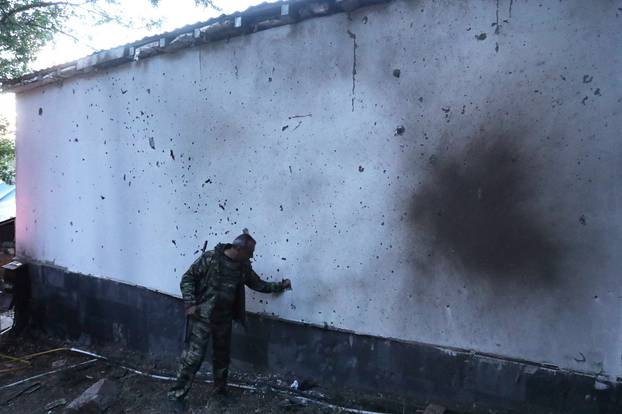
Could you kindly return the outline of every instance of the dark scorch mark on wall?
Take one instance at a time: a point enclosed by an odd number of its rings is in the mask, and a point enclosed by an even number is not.
[[[551,210],[538,210],[538,201],[542,195],[539,184],[542,172],[531,161],[530,153],[521,141],[521,134],[491,130],[483,132],[460,149],[456,150],[450,145],[443,147],[443,152],[430,160],[429,172],[418,187],[412,199],[409,214],[415,233],[423,233],[432,243],[432,249],[421,264],[428,266],[447,261],[471,274],[482,275],[494,278],[535,279],[542,281],[550,281],[555,278],[564,247],[549,225]]]

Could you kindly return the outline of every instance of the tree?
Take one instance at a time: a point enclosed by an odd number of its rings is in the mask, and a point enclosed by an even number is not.
[[[19,76],[28,70],[28,64],[33,60],[38,50],[47,42],[51,40],[54,34],[60,31],[62,22],[68,17],[63,14],[63,8],[58,4],[24,1],[10,1],[0,0],[0,78],[7,78]]]
[[[15,180],[15,143],[13,138],[13,134],[10,130],[8,121],[4,118],[0,116],[0,180],[1,180],[8,184],[13,184]]]
[[[35,58],[38,51],[57,34],[62,34],[75,38],[70,29],[64,26],[71,17],[78,17],[89,21],[95,24],[114,22],[131,27],[132,22],[123,16],[122,0],[83,0],[61,1],[21,0],[0,0],[0,79],[15,78],[29,71],[29,65]],[[211,0],[195,0],[196,4],[220,10]],[[156,8],[160,0],[148,0]],[[115,8],[109,6],[119,6]]]

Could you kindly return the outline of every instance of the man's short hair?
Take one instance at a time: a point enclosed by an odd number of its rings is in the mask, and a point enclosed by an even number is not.
[[[251,248],[256,244],[256,241],[248,234],[244,233],[236,237],[232,243],[232,245],[238,248],[246,249],[250,249]]]

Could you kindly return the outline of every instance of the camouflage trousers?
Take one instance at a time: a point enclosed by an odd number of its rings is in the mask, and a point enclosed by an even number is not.
[[[177,373],[176,383],[169,393],[169,397],[177,399],[184,398],[190,389],[194,378],[204,359],[210,335],[212,339],[212,362],[214,385],[217,389],[226,387],[230,360],[230,355],[232,320],[232,315],[213,315],[210,320],[194,317],[189,318],[188,329],[179,367]]]

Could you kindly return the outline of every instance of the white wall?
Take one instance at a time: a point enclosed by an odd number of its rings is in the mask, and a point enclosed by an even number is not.
[[[119,280],[177,295],[179,279],[205,242],[229,241],[247,226],[258,240],[255,269],[270,278],[291,277],[295,289],[281,297],[250,294],[249,309],[293,320],[329,325],[375,335],[460,347],[549,363],[584,371],[622,375],[621,257],[621,131],[620,14],[615,1],[501,2],[406,1],[308,21],[170,55],[160,56],[18,95],[18,206],[17,239],[19,254],[78,272]],[[399,125],[406,127],[402,136],[393,133]]]

